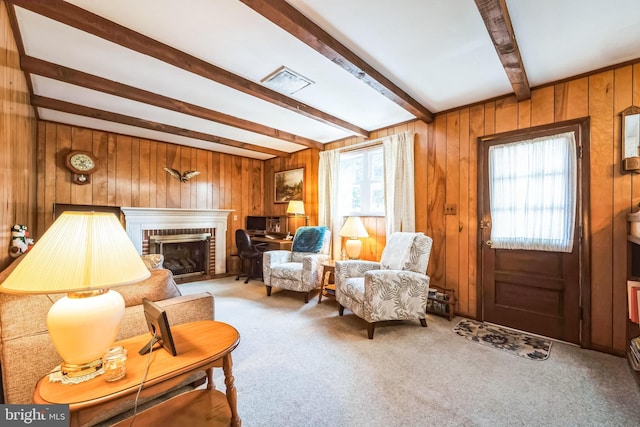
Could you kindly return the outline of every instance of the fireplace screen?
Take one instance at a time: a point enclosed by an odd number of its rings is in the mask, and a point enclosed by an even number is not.
[[[202,233],[200,234],[158,235],[153,235],[149,237],[149,245],[150,253],[157,253],[164,255],[164,268],[171,270],[175,277],[182,277],[208,274],[209,244],[211,233]]]

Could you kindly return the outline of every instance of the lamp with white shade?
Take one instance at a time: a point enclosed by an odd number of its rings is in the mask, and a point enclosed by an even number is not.
[[[345,244],[345,249],[349,259],[359,259],[362,246],[362,242],[358,239],[369,237],[368,233],[359,217],[348,217],[343,226],[339,234],[340,236],[349,238]]]
[[[288,202],[287,210],[287,214],[294,217],[304,217],[305,221],[305,225],[309,225],[308,224],[309,217],[305,216],[304,202],[302,201],[292,200]]]
[[[61,367],[63,374],[69,377],[78,377],[101,369],[101,358],[116,339],[125,310],[123,296],[109,288],[132,284],[148,278],[150,274],[117,217],[111,213],[87,212],[64,212],[43,235],[0,286],[2,292],[20,294],[37,294],[68,293],[64,297],[55,302],[48,312],[47,327],[54,346],[63,360]]]

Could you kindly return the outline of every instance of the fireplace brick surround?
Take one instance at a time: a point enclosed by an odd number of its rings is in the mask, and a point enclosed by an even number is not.
[[[126,231],[138,251],[141,255],[149,252],[149,244],[148,239],[150,234],[155,230],[159,234],[164,234],[171,230],[205,230],[212,234],[209,259],[213,262],[209,269],[216,274],[226,274],[226,243],[227,221],[228,215],[235,210],[213,209],[214,210],[193,209],[121,207],[125,218]]]

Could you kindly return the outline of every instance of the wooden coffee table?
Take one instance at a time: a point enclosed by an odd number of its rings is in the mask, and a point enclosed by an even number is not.
[[[207,421],[207,425],[241,426],[241,421],[237,412],[237,400],[233,374],[231,352],[238,346],[240,337],[236,329],[225,323],[209,320],[172,326],[171,330],[178,354],[174,357],[162,348],[154,348],[145,383],[141,393],[141,398],[152,396],[165,392],[179,384],[197,371],[206,371],[208,381],[206,390],[197,389],[166,400],[136,415],[134,426],[161,425],[165,427],[175,425],[195,425],[187,420]],[[141,347],[149,341],[150,335],[146,334],[116,342],[127,349],[126,376],[119,381],[107,382],[100,376],[82,383],[71,385],[50,382],[47,375],[37,383],[34,395],[34,404],[68,404],[70,411],[70,427],[86,424],[100,413],[115,408],[126,402],[133,403],[150,356],[137,354]],[[216,391],[213,382],[213,367],[222,367],[225,375],[226,394]],[[129,426],[130,420],[120,424]],[[160,418],[163,424],[156,424]]]

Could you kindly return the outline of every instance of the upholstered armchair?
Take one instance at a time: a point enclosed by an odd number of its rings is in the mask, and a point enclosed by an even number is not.
[[[330,259],[329,253],[331,233],[327,227],[321,226],[307,226],[298,228],[293,239],[291,251],[280,250],[268,251],[263,254],[263,277],[268,297],[273,287],[304,293],[304,303],[308,303],[311,291],[319,287],[321,279],[321,263]]]
[[[336,289],[336,299],[339,304],[339,315],[343,316],[344,308],[351,310],[354,314],[368,322],[368,338],[373,339],[376,323],[381,321],[418,319],[423,327],[427,326],[425,317],[430,279],[426,272],[432,246],[432,239],[422,233],[397,232],[392,234],[385,247],[380,262],[354,260],[336,261],[335,271]]]

